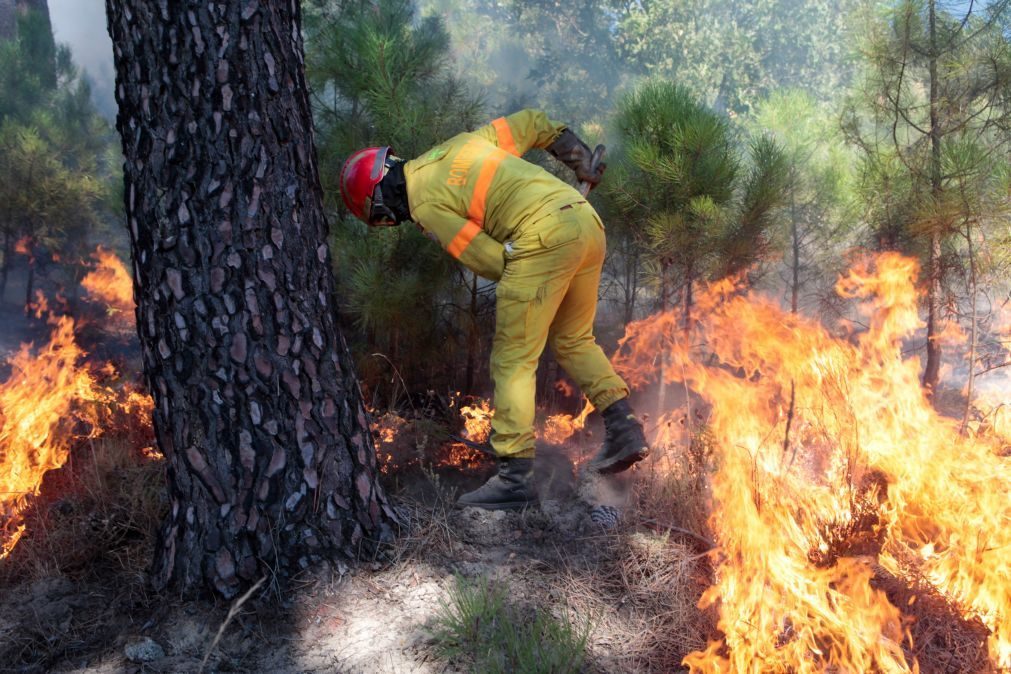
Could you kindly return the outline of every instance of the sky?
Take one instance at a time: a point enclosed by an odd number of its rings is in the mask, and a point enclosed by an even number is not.
[[[101,114],[111,121],[115,119],[116,107],[114,96],[114,85],[115,75],[112,52],[112,44],[107,29],[104,0],[48,0],[55,41],[70,45],[76,64],[85,71],[93,86],[92,96]]]

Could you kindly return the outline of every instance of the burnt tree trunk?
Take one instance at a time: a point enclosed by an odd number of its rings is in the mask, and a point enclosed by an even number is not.
[[[396,518],[377,480],[375,453],[351,359],[336,322],[334,287],[305,80],[298,1],[106,0],[117,74],[118,128],[123,140],[126,214],[132,243],[138,328],[148,382],[155,401],[154,428],[167,463],[170,511],[160,532],[153,568],[154,586],[192,592],[208,585],[229,598],[267,573],[285,574],[321,559],[373,551]]]

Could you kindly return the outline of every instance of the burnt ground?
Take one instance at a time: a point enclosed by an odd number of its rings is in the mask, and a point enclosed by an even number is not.
[[[490,465],[408,467],[386,477],[408,525],[387,559],[309,570],[283,591],[265,584],[228,619],[229,603],[154,596],[147,588],[144,568],[152,545],[147,531],[112,537],[105,529],[132,528],[119,521],[131,515],[106,508],[99,522],[88,521],[98,537],[108,537],[107,549],[60,568],[32,568],[28,579],[0,584],[0,672],[191,672],[202,671],[281,672],[468,672],[468,662],[441,658],[430,632],[434,617],[460,578],[503,584],[510,604],[549,612],[590,628],[584,672],[678,671],[682,655],[704,645],[714,623],[693,608],[706,584],[705,561],[691,545],[642,528],[630,514],[642,474],[581,483],[566,453],[546,450],[538,460],[542,504],[521,513],[452,508],[456,493],[479,485],[492,469]],[[590,514],[602,500],[622,508],[623,518],[601,525]],[[55,515],[89,505],[69,498],[49,505]],[[151,650],[149,662],[141,662],[145,643]],[[21,544],[33,545],[29,534]]]

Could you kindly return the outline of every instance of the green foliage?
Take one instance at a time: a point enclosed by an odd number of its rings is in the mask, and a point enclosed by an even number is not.
[[[851,18],[859,0],[755,0],[748,2],[726,2],[722,0],[653,0],[649,2],[626,3],[626,11],[619,14],[616,39],[622,46],[626,57],[651,75],[684,83],[694,95],[717,109],[741,114],[749,112],[756,103],[777,88],[802,88],[821,100],[833,99],[847,84],[852,74],[850,59]]]
[[[866,45],[867,61],[862,85],[849,104],[844,117],[846,132],[863,153],[863,192],[877,201],[870,206],[876,238],[887,246],[914,252],[921,237],[949,236],[969,213],[966,190],[978,195],[999,163],[1011,112],[1006,96],[1011,67],[1011,49],[1000,25],[1009,5],[1005,0],[965,14],[931,0],[901,0],[884,17],[871,21]],[[930,28],[931,6],[935,16],[934,34]]]
[[[12,261],[14,242],[26,236],[37,250],[58,254],[65,259],[83,259],[91,235],[108,221],[105,215],[112,211],[113,184],[118,174],[119,157],[108,124],[97,114],[91,102],[89,84],[79,77],[68,48],[55,46],[46,13],[32,9],[19,15],[17,39],[0,42],[0,256],[0,291]]]
[[[333,200],[339,194],[338,175],[345,156],[355,149],[371,145],[390,145],[399,155],[409,159],[458,132],[475,127],[483,121],[481,101],[451,72],[449,38],[440,20],[430,17],[416,22],[414,6],[410,0],[354,0],[347,2],[316,0],[306,5],[307,71],[314,93],[314,112],[320,136],[318,144],[324,187]]]
[[[810,293],[819,294],[825,282],[834,279],[833,269],[843,263],[838,250],[849,243],[860,217],[861,201],[857,189],[855,168],[858,158],[853,148],[845,143],[835,114],[830,107],[800,89],[775,92],[758,104],[747,126],[753,134],[766,134],[774,137],[783,150],[787,167],[783,216],[771,232],[772,244],[782,252],[790,293],[799,303],[802,286]]]
[[[95,205],[102,193],[102,185],[91,173],[68,167],[64,162],[58,147],[42,136],[37,128],[27,127],[12,121],[5,121],[0,128],[0,205],[0,230],[14,237],[28,235],[38,244],[50,249],[59,249],[68,238],[81,238],[81,231],[94,224],[96,219]]]
[[[377,351],[388,357],[416,388],[432,388],[453,364],[445,354],[463,335],[454,309],[466,279],[444,252],[413,227],[369,229],[345,212],[339,194],[339,172],[346,157],[360,147],[390,145],[399,156],[410,159],[447,138],[484,122],[481,100],[452,73],[448,35],[438,18],[417,19],[410,0],[352,0],[345,2],[315,0],[306,4],[306,31],[307,71],[314,93],[314,107],[321,172],[328,207],[338,215],[331,239],[338,284],[345,310],[362,331],[355,346],[359,356],[359,373],[372,389],[391,378],[387,360],[370,358]]]
[[[698,102],[686,88],[660,79],[646,82],[622,100],[615,120],[623,144],[616,171],[609,175],[608,187],[627,212],[628,219],[637,223],[659,273],[661,304],[666,306],[674,284],[673,272],[679,272],[683,286],[689,288],[694,281],[709,276],[742,271],[756,260],[763,250],[765,235],[786,184],[786,162],[779,146],[770,138],[760,138],[751,143],[750,166],[739,157],[728,120]]]
[[[541,610],[522,611],[507,601],[506,589],[487,580],[468,581],[458,576],[455,587],[450,591],[450,601],[442,605],[432,630],[437,648],[444,657],[467,659],[471,664],[471,670],[490,673],[559,674],[579,671],[585,656],[585,648],[589,633],[589,625],[577,626],[566,616],[559,620]]]
[[[23,62],[30,75],[36,78],[45,89],[52,90],[57,86],[57,51],[48,12],[28,7],[26,11],[19,12],[17,23],[17,30],[19,49],[23,57]]]

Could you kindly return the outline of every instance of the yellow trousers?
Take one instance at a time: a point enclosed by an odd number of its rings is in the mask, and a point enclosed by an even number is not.
[[[491,443],[500,457],[532,457],[534,453],[534,435],[536,368],[546,343],[550,343],[556,359],[599,411],[630,394],[627,385],[615,372],[592,334],[599,284],[606,245],[603,225],[593,208],[587,202],[579,202],[563,208],[525,228],[516,240],[507,244],[505,269],[497,288],[496,328],[491,357],[491,372],[495,387]]]

